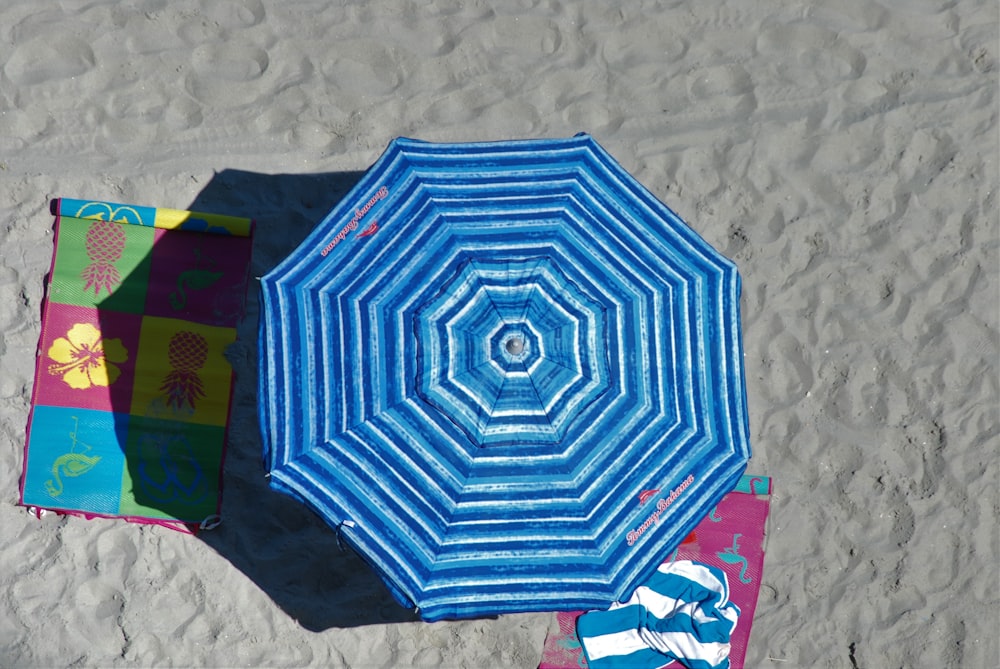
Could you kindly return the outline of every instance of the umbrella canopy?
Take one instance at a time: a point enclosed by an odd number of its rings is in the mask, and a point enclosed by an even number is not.
[[[426,620],[526,611],[600,609],[629,594],[737,482],[750,456],[739,310],[740,280],[735,268],[635,180],[589,136],[568,139],[455,144],[396,139],[356,186],[292,254],[261,280],[260,418],[270,485],[311,506],[372,564],[401,603],[417,606]]]

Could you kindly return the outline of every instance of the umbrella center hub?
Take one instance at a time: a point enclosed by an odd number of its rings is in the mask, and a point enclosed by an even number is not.
[[[533,349],[532,335],[524,331],[519,327],[513,327],[504,332],[494,344],[499,357],[506,360],[508,364],[523,365],[530,364],[537,354]]]
[[[505,343],[505,348],[508,353],[513,356],[518,356],[524,351],[524,340],[519,336],[513,336]]]

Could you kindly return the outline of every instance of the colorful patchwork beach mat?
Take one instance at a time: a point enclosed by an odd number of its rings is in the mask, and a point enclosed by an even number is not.
[[[55,225],[54,253],[45,298],[21,484],[22,505],[90,517],[114,517],[190,530],[218,517],[222,469],[234,374],[223,352],[236,340],[236,326],[243,314],[251,251],[252,220],[242,218],[104,202],[61,199],[52,202]]]
[[[766,528],[772,490],[771,479],[767,477],[744,475],[734,490],[726,495],[666,561],[690,560],[723,570],[728,580],[730,601],[739,606],[740,614],[730,639],[729,666],[733,669],[743,668],[763,572]],[[546,639],[539,669],[587,669],[588,663],[577,635],[577,621],[584,612],[557,612],[555,622]],[[682,667],[682,663],[664,658],[661,667]],[[632,666],[625,658],[620,666]],[[643,662],[634,666],[651,666]]]

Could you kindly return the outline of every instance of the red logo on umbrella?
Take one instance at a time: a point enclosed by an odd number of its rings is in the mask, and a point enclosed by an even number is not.
[[[658,493],[661,489],[648,489],[640,492],[639,496],[639,500],[640,506],[645,504],[647,502]]]
[[[357,237],[366,237],[370,236],[374,234],[379,230],[379,226],[377,221],[373,221],[370,225],[365,228],[362,232],[358,233]]]

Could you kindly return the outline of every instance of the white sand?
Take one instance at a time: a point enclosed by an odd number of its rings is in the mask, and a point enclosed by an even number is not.
[[[198,538],[122,522],[50,517],[38,521],[15,503],[51,238],[50,197],[67,196],[253,215],[261,222],[253,272],[264,272],[298,242],[396,135],[446,141],[566,136],[587,130],[644,183],[740,266],[744,282],[745,345],[755,473],[771,475],[777,488],[764,581],[747,663],[753,667],[991,667],[1000,664],[998,648],[998,299],[998,10],[996,2],[907,0],[746,1],[585,2],[342,2],[331,0],[3,0],[0,14],[0,667],[146,666],[536,667],[550,615],[514,615],[495,620],[426,624],[409,620],[357,558],[339,551],[332,533],[301,506],[264,488],[255,421],[255,287],[234,359],[239,377],[222,528]]]

